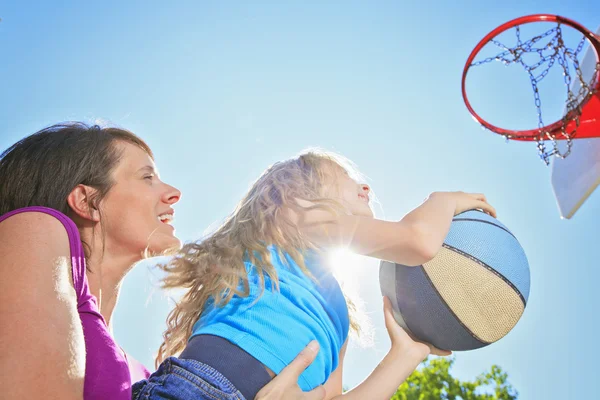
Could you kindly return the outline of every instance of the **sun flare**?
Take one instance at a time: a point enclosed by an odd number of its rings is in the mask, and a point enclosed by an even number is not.
[[[337,280],[341,283],[347,285],[352,285],[357,280],[359,270],[364,262],[361,256],[356,254],[345,248],[338,248],[331,252],[328,258],[328,264]]]

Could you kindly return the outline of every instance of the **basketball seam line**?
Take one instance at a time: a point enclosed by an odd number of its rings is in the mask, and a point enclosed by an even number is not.
[[[452,315],[457,322],[463,327],[465,331],[469,334],[476,340],[485,345],[491,344],[491,342],[486,341],[480,338],[465,325],[458,316],[452,309],[445,300],[427,273],[424,266],[421,267],[423,274],[429,283],[433,290],[437,295],[441,302]]]
[[[470,254],[466,253],[463,251],[445,243],[442,246],[456,252],[468,258],[477,263],[491,272],[500,278],[512,288],[519,296],[525,308],[526,306],[526,302],[523,295],[519,289],[509,280],[503,275],[492,267]]]
[[[516,238],[510,231],[503,227],[492,222],[483,220],[466,218],[456,218],[452,220],[454,221],[461,221],[476,222],[480,222],[484,223],[489,224],[503,230],[509,234],[514,238],[516,239]]]

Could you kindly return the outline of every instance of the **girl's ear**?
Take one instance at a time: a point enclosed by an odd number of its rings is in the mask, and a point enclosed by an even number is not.
[[[67,201],[71,209],[80,217],[89,221],[98,222],[100,221],[100,214],[96,207],[93,204],[93,198],[97,192],[97,190],[87,185],[79,184],[71,191],[67,199]]]

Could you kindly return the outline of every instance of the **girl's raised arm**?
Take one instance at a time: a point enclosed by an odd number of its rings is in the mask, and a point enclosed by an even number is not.
[[[344,246],[360,254],[409,266],[420,265],[432,259],[440,249],[448,233],[454,215],[470,209],[481,209],[495,217],[495,211],[482,194],[471,194],[460,192],[435,192],[426,201],[399,221],[388,221],[362,216],[341,214],[335,217],[327,211],[316,209],[306,211],[300,227],[318,245],[328,247]]]

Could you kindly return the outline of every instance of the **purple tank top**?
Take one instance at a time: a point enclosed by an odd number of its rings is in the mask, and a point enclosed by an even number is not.
[[[16,214],[24,212],[41,212],[54,216],[63,224],[68,234],[71,253],[72,275],[78,302],[77,306],[84,333],[86,352],[86,365],[84,385],[84,400],[112,400],[131,399],[131,383],[149,377],[149,371],[141,364],[125,354],[110,335],[105,320],[98,310],[96,298],[91,294],[86,275],[86,266],[84,253],[78,230],[73,221],[59,211],[44,207],[35,206],[15,210],[0,216],[0,222]]]

